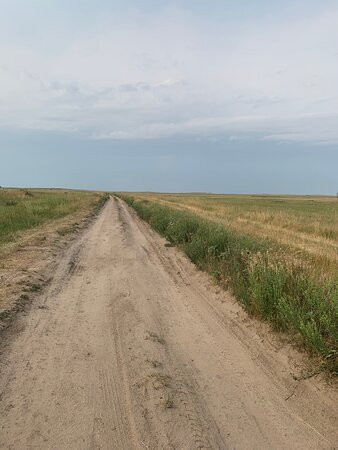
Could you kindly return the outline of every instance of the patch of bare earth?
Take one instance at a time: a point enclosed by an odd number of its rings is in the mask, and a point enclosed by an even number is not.
[[[93,217],[93,213],[85,210],[64,218],[52,221],[31,230],[19,233],[15,241],[11,242],[0,248],[0,329],[6,327],[11,320],[15,309],[19,308],[30,301],[31,297],[37,294],[51,278],[56,264],[65,250],[81,231],[87,227]]]

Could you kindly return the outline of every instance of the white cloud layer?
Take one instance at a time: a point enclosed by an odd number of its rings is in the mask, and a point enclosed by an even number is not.
[[[57,35],[54,30],[44,33],[43,39],[27,39],[18,32],[0,40],[0,126],[4,128],[18,128],[65,131],[79,133],[98,139],[149,139],[182,136],[197,138],[216,139],[225,136],[238,139],[254,136],[263,139],[332,143],[338,142],[338,26],[338,9],[329,9],[312,15],[282,22],[272,18],[221,25],[179,9],[169,9],[154,13],[129,12],[124,15],[105,14],[88,27],[74,33],[68,26]]]

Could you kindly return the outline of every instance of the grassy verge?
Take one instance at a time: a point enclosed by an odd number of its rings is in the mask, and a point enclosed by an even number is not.
[[[14,256],[9,266],[10,278],[10,283],[6,282],[0,285],[0,331],[7,328],[19,312],[25,310],[26,306],[30,304],[32,295],[40,292],[46,282],[41,271],[47,267],[43,261],[34,268],[39,267],[40,272],[34,271],[34,278],[22,276],[22,268],[26,274],[32,260],[35,264],[35,258],[40,259],[41,252],[46,251],[46,241],[42,239],[42,247],[35,243],[32,253],[28,250],[23,258],[15,251],[12,253],[11,243],[20,243],[25,231],[38,228],[44,235],[56,231],[61,237],[74,233],[101,209],[109,197],[109,194],[91,192],[49,189],[34,189],[30,190],[16,189],[0,189],[0,265],[1,279],[5,281],[8,274],[6,260],[8,256]],[[54,248],[52,242],[47,245],[50,250]],[[51,224],[51,227],[43,228],[44,223]],[[17,290],[22,292],[17,298]],[[13,275],[18,275],[18,279],[13,278]]]
[[[29,190],[25,189],[6,189],[2,188],[0,191],[0,250],[8,243],[14,241],[21,232],[37,227],[49,221],[63,218],[81,211],[93,212],[101,208],[107,198],[107,194],[102,194],[93,192],[49,189],[33,189]]]
[[[312,266],[311,271],[316,278],[328,277],[337,272],[338,262],[338,201],[336,197],[309,196],[234,195],[212,194],[176,194],[136,193],[132,196],[138,199],[150,200],[173,208],[192,212],[200,217],[208,219],[220,224],[238,233],[252,236],[259,240],[269,238],[269,240],[288,249],[288,257],[300,259],[305,263]]]
[[[268,239],[259,238],[234,231],[212,221],[200,217],[193,213],[172,208],[169,206],[146,200],[139,200],[129,196],[122,195],[123,199],[134,208],[140,217],[147,222],[170,242],[180,247],[197,267],[211,273],[221,285],[230,289],[249,313],[271,323],[276,330],[285,331],[293,334],[297,342],[303,346],[313,355],[320,355],[324,363],[333,373],[337,373],[337,342],[338,338],[337,319],[338,297],[337,276],[332,274],[324,280],[314,276],[309,268],[300,260],[289,258],[288,249],[276,244]]]

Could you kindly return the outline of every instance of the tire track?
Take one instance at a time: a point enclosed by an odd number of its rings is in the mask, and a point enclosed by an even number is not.
[[[198,272],[176,248],[170,248],[120,200],[111,198],[91,227],[71,247],[59,265],[48,287],[37,299],[26,316],[22,315],[6,340],[5,363],[0,365],[0,448],[7,449],[205,449],[329,449],[336,440],[337,394],[318,379],[307,380],[285,401],[294,383],[290,373],[294,368],[282,348],[278,353],[266,342],[273,337],[266,331],[266,341],[227,293],[216,293],[207,276]]]

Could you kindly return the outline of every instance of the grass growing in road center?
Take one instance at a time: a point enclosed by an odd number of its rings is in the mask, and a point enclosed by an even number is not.
[[[231,289],[235,296],[249,313],[269,322],[278,330],[290,332],[310,353],[320,355],[332,372],[337,372],[337,342],[338,338],[337,319],[338,306],[337,273],[330,272],[328,276],[321,278],[313,271],[307,261],[290,255],[290,249],[270,240],[239,232],[199,216],[191,212],[174,209],[167,205],[123,195],[122,198],[133,207],[141,218],[146,221],[172,244],[179,246],[198,267],[211,273],[220,284]]]

